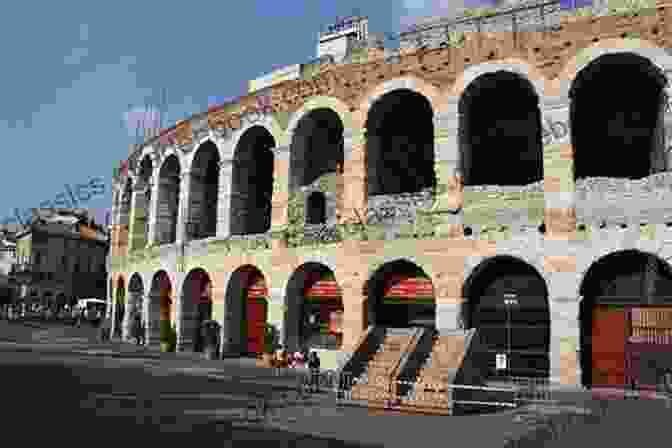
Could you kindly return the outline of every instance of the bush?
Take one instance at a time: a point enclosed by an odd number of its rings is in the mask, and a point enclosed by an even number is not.
[[[273,353],[276,344],[278,339],[278,332],[275,326],[267,323],[265,326],[264,345],[264,353]]]
[[[169,320],[161,320],[160,325],[160,341],[169,345],[169,351],[174,351],[176,346],[177,338],[176,330]]]

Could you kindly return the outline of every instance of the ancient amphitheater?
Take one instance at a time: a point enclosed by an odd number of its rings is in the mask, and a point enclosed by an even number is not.
[[[131,315],[138,310],[147,318],[148,344],[158,344],[161,319],[175,324],[179,350],[201,350],[197,328],[206,318],[221,323],[222,352],[242,356],[261,352],[266,324],[274,325],[287,348],[318,347],[324,367],[367,362],[356,353],[387,345],[389,353],[452,350],[455,369],[471,355],[464,342],[479,330],[484,356],[475,358],[487,375],[497,375],[496,355],[507,355],[506,375],[547,377],[554,382],[577,385],[623,382],[623,366],[606,358],[605,338],[622,346],[627,335],[616,331],[606,305],[672,305],[672,248],[672,165],[667,148],[672,116],[668,110],[672,8],[659,3],[654,13],[636,16],[568,17],[552,32],[467,33],[462,47],[404,50],[395,61],[386,61],[382,50],[370,48],[359,63],[322,65],[312,77],[282,83],[261,94],[244,96],[240,101],[193,116],[135,149],[128,159],[130,170],[115,179],[112,263],[109,281],[116,325],[128,334]],[[378,371],[393,379],[393,367]]]

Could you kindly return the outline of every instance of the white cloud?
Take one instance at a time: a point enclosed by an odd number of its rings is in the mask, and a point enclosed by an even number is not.
[[[77,65],[81,63],[82,59],[88,56],[88,52],[89,52],[88,48],[81,48],[73,48],[70,54],[64,58],[63,63],[67,65]]]

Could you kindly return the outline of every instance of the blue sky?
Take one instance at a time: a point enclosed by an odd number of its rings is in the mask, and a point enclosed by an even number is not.
[[[368,15],[370,32],[396,32],[407,17],[443,14],[461,6],[462,2],[419,0],[323,0],[275,0],[160,2],[151,0],[102,2],[66,0],[58,2],[25,0],[3,4],[0,33],[3,43],[3,80],[0,84],[0,128],[4,149],[3,174],[0,178],[0,220],[12,215],[14,208],[25,210],[67,192],[65,186],[86,183],[95,177],[104,179],[105,193],[78,205],[105,210],[111,206],[111,179],[113,167],[126,157],[133,134],[121,125],[129,105],[142,107],[145,102],[158,99],[163,88],[167,91],[166,119],[170,123],[207,108],[208,96],[236,96],[244,93],[247,82],[277,67],[304,62],[316,57],[317,32],[340,16],[350,15],[357,6],[363,15]]]

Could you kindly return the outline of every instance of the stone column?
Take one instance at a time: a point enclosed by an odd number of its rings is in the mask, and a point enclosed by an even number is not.
[[[580,301],[578,295],[580,276],[577,272],[577,263],[574,255],[547,255],[544,260],[544,268],[549,294],[550,320],[551,325],[550,334],[550,376],[553,383],[565,385],[580,385],[580,366],[578,362],[577,351],[580,341],[579,312]]]
[[[189,219],[189,203],[191,195],[190,193],[192,172],[185,170],[180,174],[180,184],[178,206],[178,213],[176,237],[176,244],[181,244],[188,240],[186,225]]]
[[[118,255],[122,256],[126,256],[128,252],[129,234],[129,226],[131,199],[130,197],[124,196],[122,199],[122,203],[120,209],[118,225],[118,251],[119,249]]]
[[[544,151],[544,191],[546,203],[545,216],[544,220],[548,237],[563,239],[573,238],[576,228],[576,215],[574,195],[575,189],[573,160],[569,116],[569,100],[565,98],[551,98],[544,106],[542,112],[542,139]]]
[[[343,345],[341,349],[345,352],[351,352],[356,348],[355,345],[369,324],[365,322],[366,310],[366,298],[362,294],[363,287],[358,287],[354,284],[347,284],[341,286],[344,310],[343,319]]]
[[[217,216],[217,237],[227,237],[230,233],[231,205],[231,199],[233,176],[233,159],[221,160],[219,167],[220,171],[219,178]]]
[[[137,182],[134,187],[133,193],[132,194],[129,230],[129,250],[135,250],[144,248],[146,244],[146,225],[147,215],[146,211],[147,207],[146,198],[146,191],[147,185],[141,182]]]
[[[281,146],[273,149],[274,157],[273,190],[271,204],[272,208],[271,215],[271,231],[278,231],[282,229],[287,225],[288,213],[287,205],[288,201],[289,182],[290,168],[289,164],[290,158],[290,146]]]
[[[150,245],[158,241],[157,234],[157,222],[160,185],[158,174],[158,169],[157,173],[153,175],[150,185],[151,192],[150,197],[148,220],[148,227],[147,244]]]
[[[344,163],[344,200],[345,210],[342,211],[343,216],[349,218],[355,218],[354,210],[363,210],[367,205],[367,187],[366,182],[367,176],[365,158],[364,154],[365,148],[365,143],[361,129],[357,131],[353,131],[352,142],[350,150],[346,150],[346,157]],[[361,219],[366,219],[363,215]]]
[[[459,126],[457,100],[449,103],[447,112],[436,114],[434,119],[435,139],[434,161],[438,194],[435,210],[435,217],[439,218],[441,223],[437,226],[436,231],[440,237],[448,238],[461,237],[464,223],[462,207],[463,203],[463,195],[458,138]]]
[[[447,330],[453,330],[462,328],[462,323],[460,320],[460,313],[464,300],[461,296],[462,279],[462,275],[451,275],[441,279],[442,281],[434,286],[434,290],[436,305],[436,325],[437,329],[440,333]]]

